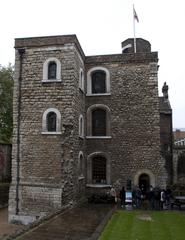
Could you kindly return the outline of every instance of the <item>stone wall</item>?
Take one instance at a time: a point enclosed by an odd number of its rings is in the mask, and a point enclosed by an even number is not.
[[[127,179],[131,179],[132,185],[138,184],[138,177],[143,173],[149,174],[152,185],[164,187],[166,183],[165,159],[160,154],[160,121],[158,95],[157,64],[158,58],[156,53],[142,53],[135,56],[133,54],[87,57],[86,62],[86,68],[87,70],[94,66],[99,66],[107,68],[110,73],[111,83],[111,92],[110,96],[90,96],[86,98],[86,111],[92,104],[104,104],[110,109],[111,115],[111,138],[105,139],[86,139],[87,151],[87,155],[97,152],[102,152],[107,154],[111,160],[110,165],[111,172],[110,175],[110,183],[119,188],[123,185],[126,186]]]
[[[78,127],[77,112],[83,111],[83,96],[78,90],[79,67],[83,65],[83,54],[77,53],[78,46],[76,47],[74,43],[67,43],[66,45],[64,40],[60,45],[56,37],[55,47],[52,46],[49,38],[47,47],[47,38],[43,45],[38,41],[32,43],[32,39],[22,41],[18,39],[16,42],[16,47],[25,47],[25,52],[23,56],[22,69],[21,103],[20,108],[20,165],[17,169],[17,151],[18,147],[17,138],[17,120],[18,108],[20,64],[18,50],[16,50],[14,97],[14,126],[13,149],[13,156],[12,165],[13,177],[10,191],[9,204],[9,213],[10,219],[16,219],[16,215],[22,215],[24,220],[27,215],[30,221],[41,214],[45,214],[52,209],[57,209],[66,204],[76,201],[76,193],[79,186],[77,173],[79,146],[81,143],[83,151],[83,140],[79,140]],[[61,134],[45,134],[42,130],[42,121],[43,113],[50,108],[56,108],[61,114]],[[46,60],[53,57],[59,59],[61,63],[61,82],[42,82],[43,78],[43,65]],[[16,204],[15,200],[17,190],[19,195],[18,204],[18,214],[16,211]],[[18,170],[20,174],[19,184],[16,178]],[[79,106],[76,110],[74,106]]]
[[[14,96],[14,123],[12,169],[12,181],[9,198],[9,219],[25,222],[31,222],[53,210],[57,210],[64,205],[73,204],[83,199],[85,195],[97,190],[91,183],[90,175],[91,169],[91,157],[100,152],[106,157],[107,163],[106,167],[107,175],[106,186],[97,186],[105,191],[108,186],[113,185],[118,189],[131,180],[132,185],[139,185],[139,177],[143,174],[148,174],[151,185],[165,187],[167,177],[164,158],[160,155],[160,124],[157,71],[158,56],[156,52],[150,52],[150,45],[147,41],[147,51],[139,53],[119,54],[99,56],[85,56],[75,35],[20,39],[16,39],[15,45],[16,49]],[[87,111],[90,107],[97,104],[105,105],[109,112],[109,135],[102,138],[87,136],[89,125]],[[110,74],[110,92],[102,96],[94,96],[86,95],[86,76],[89,70],[94,67],[104,67]],[[60,131],[54,134],[43,133],[43,116],[47,109],[56,109],[61,116]],[[43,81],[43,67],[46,60],[52,58],[58,59],[61,65],[61,81]],[[79,120],[80,114],[84,119],[84,136],[79,136]],[[84,91],[79,88],[80,70],[84,71],[85,81]],[[19,48],[24,48],[25,52],[21,63],[19,53]],[[20,134],[18,131],[20,125]],[[22,67],[22,73],[20,77]]]

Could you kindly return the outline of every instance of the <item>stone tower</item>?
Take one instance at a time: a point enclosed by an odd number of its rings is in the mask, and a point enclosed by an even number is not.
[[[106,190],[109,186],[114,185],[117,189],[129,183],[131,186],[144,184],[147,189],[149,185],[165,187],[166,183],[166,177],[165,161],[160,154],[160,122],[158,88],[158,52],[151,52],[151,47],[149,42],[143,39],[137,39],[137,53],[133,53],[133,39],[128,39],[122,43],[123,52],[121,54],[90,56],[85,56],[76,36],[71,34],[63,36],[57,36],[15,39],[16,54],[14,96],[14,126],[12,176],[9,205],[9,219],[28,223],[50,212],[70,204],[75,204],[89,194]]]

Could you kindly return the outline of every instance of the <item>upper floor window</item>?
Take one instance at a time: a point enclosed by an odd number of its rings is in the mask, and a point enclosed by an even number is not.
[[[84,135],[84,120],[83,115],[80,115],[79,118],[79,137],[82,137],[83,139]]]
[[[43,67],[43,78],[42,82],[60,82],[61,80],[61,65],[60,61],[56,58],[52,58],[54,57],[50,58],[49,58],[44,62]]]
[[[49,61],[48,68],[48,80],[56,79],[57,73],[57,66],[56,62],[52,61],[50,63]]]
[[[79,176],[83,176],[84,174],[84,158],[83,153],[84,152],[80,151],[78,157],[78,170]]]
[[[108,106],[101,104],[97,104],[90,106],[87,110],[87,138],[110,138],[110,110]]]
[[[47,128],[48,132],[56,132],[56,126],[57,116],[55,112],[49,112],[47,115]]]
[[[80,68],[79,77],[79,87],[83,92],[84,90],[84,72],[82,68]]]
[[[104,71],[100,70],[96,71],[92,73],[92,78],[91,82],[92,86],[92,94],[101,93],[106,93],[106,73]]]
[[[45,134],[60,134],[61,132],[61,115],[59,111],[57,109],[53,108],[48,108],[44,113],[42,119],[42,133]]]
[[[90,69],[87,74],[87,95],[91,96],[92,95],[110,95],[110,75],[109,71],[105,68],[103,67],[95,67],[91,69]]]
[[[92,136],[106,136],[106,110],[102,109],[96,109],[92,111]]]

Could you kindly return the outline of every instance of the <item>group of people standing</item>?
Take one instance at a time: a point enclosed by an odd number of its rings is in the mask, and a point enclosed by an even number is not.
[[[135,186],[131,192],[132,199],[131,202],[132,206],[139,209],[143,208],[153,210],[157,210],[170,209],[171,205],[172,193],[170,189],[171,188],[161,189],[157,187],[153,188],[152,186],[147,190],[142,184],[141,187],[137,186]],[[121,206],[122,207],[124,207],[126,203],[127,205],[126,198],[126,192],[124,186],[120,191],[119,195]],[[110,193],[116,204],[118,200],[116,192],[114,188],[112,187],[110,191]]]
[[[140,208],[144,207],[149,209],[152,210],[163,210],[164,208],[168,208],[168,210],[171,206],[172,191],[168,188],[166,189],[161,189],[157,187],[153,188],[151,185],[149,190],[146,190],[142,185],[141,188],[137,187],[134,188],[132,192],[133,204],[133,206],[136,206],[136,208]]]

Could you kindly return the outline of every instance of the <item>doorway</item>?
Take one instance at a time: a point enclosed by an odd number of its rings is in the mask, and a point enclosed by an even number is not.
[[[148,174],[143,173],[143,175],[142,173],[139,177],[139,188],[144,190],[144,192],[147,192],[149,190],[150,186],[150,178]]]

